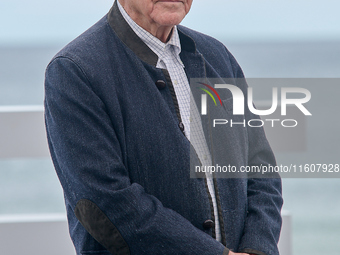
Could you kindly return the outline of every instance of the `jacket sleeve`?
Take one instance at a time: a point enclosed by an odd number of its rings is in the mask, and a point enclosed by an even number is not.
[[[239,252],[261,255],[279,255],[278,244],[282,224],[281,209],[283,204],[282,193],[282,186],[280,177],[278,173],[266,173],[268,174],[249,175],[247,183],[247,193],[248,207],[246,220],[245,224],[244,233],[239,246]],[[248,139],[248,166],[276,166],[276,160],[265,134],[263,128],[257,128],[247,127]],[[232,58],[235,62],[237,67],[237,72],[235,76],[239,78],[240,86],[243,90],[244,94],[247,99],[247,84],[242,71],[236,62],[236,60]],[[254,119],[258,119],[260,117],[250,112],[246,105],[245,116],[247,120]]]
[[[281,190],[281,183],[280,179],[264,178],[255,178],[253,179],[248,179],[248,208],[244,232],[239,248],[240,252],[249,253],[260,255],[279,255],[277,244],[279,239],[282,221],[281,220],[280,212],[282,203]]]
[[[279,255],[277,244],[278,244],[280,234],[282,221],[281,216],[281,209],[283,201],[281,194],[281,178],[263,177],[265,178],[248,178],[248,185],[247,193],[248,199],[248,207],[244,233],[239,248],[240,252],[250,253],[260,255]],[[249,164],[251,165],[262,165],[269,163],[265,161],[266,157],[265,153],[271,153],[263,151],[259,153],[264,155],[256,155]],[[271,165],[273,161],[269,161]]]
[[[50,150],[54,165],[63,188],[66,200],[70,203],[71,209],[68,213],[74,213],[79,221],[89,234],[112,254],[128,255],[177,254],[224,255],[228,254],[228,249],[207,234],[193,226],[189,221],[171,209],[164,207],[158,199],[144,191],[143,187],[136,183],[131,183],[129,176],[129,169],[124,163],[125,156],[122,151],[124,137],[116,137],[118,126],[114,123],[114,119],[106,112],[104,104],[94,91],[89,78],[80,66],[72,60],[66,57],[57,57],[49,65],[46,71],[45,88],[45,117],[47,133]],[[83,247],[77,247],[78,241],[74,241],[78,254]]]

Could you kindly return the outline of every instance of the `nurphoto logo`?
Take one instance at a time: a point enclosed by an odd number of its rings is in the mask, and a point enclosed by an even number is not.
[[[221,98],[216,89],[225,89],[229,90],[232,96],[233,115],[245,115],[245,100],[247,100],[247,105],[249,111],[255,115],[266,116],[273,114],[279,106],[281,110],[281,116],[287,116],[287,106],[297,107],[305,116],[312,116],[311,112],[303,105],[311,100],[311,95],[310,91],[304,88],[294,87],[280,87],[281,96],[279,101],[278,87],[272,87],[272,97],[268,109],[255,109],[253,102],[253,87],[247,87],[247,99],[246,98],[242,90],[237,86],[229,84],[215,84],[214,87],[202,82],[197,83],[204,85],[204,88],[198,87],[198,88],[207,93],[201,95],[201,115],[207,115],[208,111],[207,102],[207,95],[209,95],[214,102],[215,106],[217,106],[217,102],[214,95],[217,97],[221,106],[223,105]],[[280,122],[283,127],[295,127],[298,125],[298,121],[294,119],[252,119],[247,121],[245,120],[241,122],[233,122],[233,120],[221,119],[214,119],[213,126],[220,125],[224,125],[229,123],[231,127],[238,125],[253,127],[262,127],[265,122],[271,123],[271,126],[274,127],[276,122]],[[289,98],[288,94],[299,95],[299,98]]]

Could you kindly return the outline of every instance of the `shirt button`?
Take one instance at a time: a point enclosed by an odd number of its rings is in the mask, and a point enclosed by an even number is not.
[[[184,125],[181,121],[178,125],[181,131],[183,132],[184,130]]]
[[[203,224],[204,229],[211,229],[214,225],[215,224],[213,220],[209,219],[210,220],[206,220]]]
[[[160,90],[165,88],[166,87],[166,83],[162,80],[157,80],[155,83],[158,89],[160,89]]]

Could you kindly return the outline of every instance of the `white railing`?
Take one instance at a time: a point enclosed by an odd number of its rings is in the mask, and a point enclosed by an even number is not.
[[[45,215],[0,215],[0,254],[5,255],[75,255],[75,250],[68,233],[66,215],[60,214],[47,214]]]
[[[44,126],[43,106],[0,106],[0,158],[19,158],[42,157],[49,157],[49,154],[47,145],[46,134]]]
[[[43,214],[41,215],[0,215],[0,255],[20,255],[24,254],[31,255],[76,255],[71,240],[68,233],[66,215],[60,214]],[[49,157],[45,130],[44,125],[43,106],[0,106],[0,158],[22,158]],[[280,255],[292,255],[291,224],[291,215],[287,212],[283,212],[283,226],[279,245]],[[270,143],[276,143],[272,139]]]

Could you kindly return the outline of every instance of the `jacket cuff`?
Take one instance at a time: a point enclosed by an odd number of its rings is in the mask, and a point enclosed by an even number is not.
[[[227,248],[225,248],[222,255],[228,255],[229,253],[229,249]]]
[[[259,255],[268,255],[264,253],[263,252],[248,248],[246,248],[244,249],[239,252],[244,253]]]

